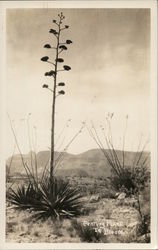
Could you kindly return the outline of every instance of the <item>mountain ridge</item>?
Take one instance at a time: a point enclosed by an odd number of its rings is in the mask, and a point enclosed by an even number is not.
[[[66,152],[55,152],[56,159],[62,155],[64,157],[60,163],[60,167],[59,164],[57,170],[57,175],[68,176],[72,176],[87,177],[85,176],[94,177],[109,177],[111,174],[111,168],[101,149],[91,149],[79,154],[70,154]],[[36,154],[32,151],[27,154],[22,155],[27,165],[31,167],[32,161],[34,166],[35,158],[37,161],[38,173],[41,174],[46,164],[49,164],[50,153],[49,149],[44,151],[40,151]],[[25,171],[22,165],[21,156],[20,154],[17,154],[12,157],[11,170],[11,175],[25,175]],[[142,152],[124,151],[125,159],[125,166],[131,166],[136,156],[138,159],[141,153]],[[150,168],[150,152],[146,151],[142,155],[143,160],[147,157],[147,163]],[[122,162],[123,156],[121,150],[115,150],[115,151],[120,162]],[[11,161],[11,157],[9,157],[6,162],[6,165],[9,166]],[[109,153],[109,149],[105,149],[105,153]]]

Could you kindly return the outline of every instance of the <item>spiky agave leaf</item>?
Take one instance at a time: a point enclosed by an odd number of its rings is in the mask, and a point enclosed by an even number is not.
[[[26,188],[23,184],[20,188],[19,186],[15,192],[12,188],[9,190],[8,197],[7,197],[10,202],[18,209],[25,209],[32,208],[32,204],[35,203],[39,202],[40,196],[40,195],[36,190],[33,184],[29,184]]]

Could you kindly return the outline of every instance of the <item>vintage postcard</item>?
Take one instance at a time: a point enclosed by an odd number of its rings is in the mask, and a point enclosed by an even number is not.
[[[1,201],[0,224],[0,249],[157,249],[157,101],[157,1],[128,1],[0,1],[0,24],[1,40],[0,44],[1,60],[0,104],[1,108],[1,141],[0,146],[1,158],[0,179]]]

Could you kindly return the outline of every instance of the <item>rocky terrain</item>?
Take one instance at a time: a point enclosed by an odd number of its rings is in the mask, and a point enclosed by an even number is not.
[[[136,196],[132,195],[128,196],[122,191],[114,190],[110,183],[111,169],[100,150],[94,149],[79,155],[73,155],[65,153],[61,165],[58,169],[57,176],[63,179],[68,180],[72,187],[77,187],[80,191],[82,195],[81,201],[82,207],[80,216],[71,219],[55,220],[49,219],[45,221],[39,220],[35,220],[34,215],[29,209],[24,211],[17,210],[7,201],[6,208],[6,242],[29,243],[42,243],[85,242],[122,243],[131,243],[129,242],[145,243],[150,242],[150,233],[145,233],[146,231],[150,232],[150,221],[144,221],[142,226],[142,221],[141,214],[150,218],[150,183],[146,188],[139,196],[139,204]],[[11,184],[14,189],[23,183],[27,183],[26,175],[22,165],[20,155],[15,155],[14,157],[7,160],[7,166],[11,163],[11,177],[7,184],[7,191]],[[37,153],[38,173],[41,176],[43,165],[49,160],[49,151],[46,151]],[[132,152],[126,152],[126,165],[130,167],[136,154]],[[23,155],[25,161],[29,164],[34,153],[30,153],[27,155]],[[143,157],[148,157],[149,166],[150,168],[150,154],[146,152]],[[121,150],[118,154],[121,161]],[[60,153],[56,153],[57,158]]]
[[[7,230],[6,238],[7,242],[37,243],[41,242],[45,243],[78,242],[93,242],[116,243],[145,242],[145,237],[149,237],[149,235],[145,236],[145,235],[138,237],[137,232],[138,227],[140,223],[139,213],[136,207],[136,201],[133,197],[133,200],[128,198],[120,199],[116,198],[116,199],[103,198],[101,199],[96,196],[92,196],[88,197],[83,197],[83,204],[85,204],[86,211],[84,215],[72,220],[68,219],[65,219],[61,221],[53,221],[49,219],[46,221],[37,221],[32,218],[32,214],[28,211],[18,211],[8,205],[7,210],[7,225],[6,232]]]

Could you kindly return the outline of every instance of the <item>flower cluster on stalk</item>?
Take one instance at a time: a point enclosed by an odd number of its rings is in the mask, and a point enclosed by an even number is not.
[[[66,83],[62,82],[56,83],[57,73],[60,71],[70,71],[71,69],[72,68],[68,65],[63,65],[63,67],[58,69],[58,64],[60,64],[64,63],[64,59],[61,57],[59,57],[59,53],[60,54],[68,49],[67,45],[73,44],[71,43],[73,42],[69,39],[65,39],[67,40],[64,42],[60,42],[60,35],[62,31],[69,28],[69,26],[67,25],[63,25],[63,21],[65,18],[65,17],[62,12],[57,16],[59,17],[58,20],[52,19],[53,24],[57,26],[57,29],[53,28],[50,28],[49,33],[56,37],[56,46],[52,46],[52,45],[48,43],[44,45],[44,48],[49,49],[54,49],[56,52],[56,57],[54,60],[54,62],[50,60],[48,56],[43,56],[41,59],[41,61],[46,62],[53,65],[53,70],[51,70],[47,72],[45,72],[44,76],[49,76],[54,78],[54,84],[56,84],[56,87],[64,87]],[[42,88],[46,88],[54,92],[53,89],[49,88],[49,85],[45,84],[43,84]],[[58,91],[58,95],[64,95],[65,93],[65,91],[61,89],[61,90]],[[55,93],[54,93],[55,95],[57,94]]]

